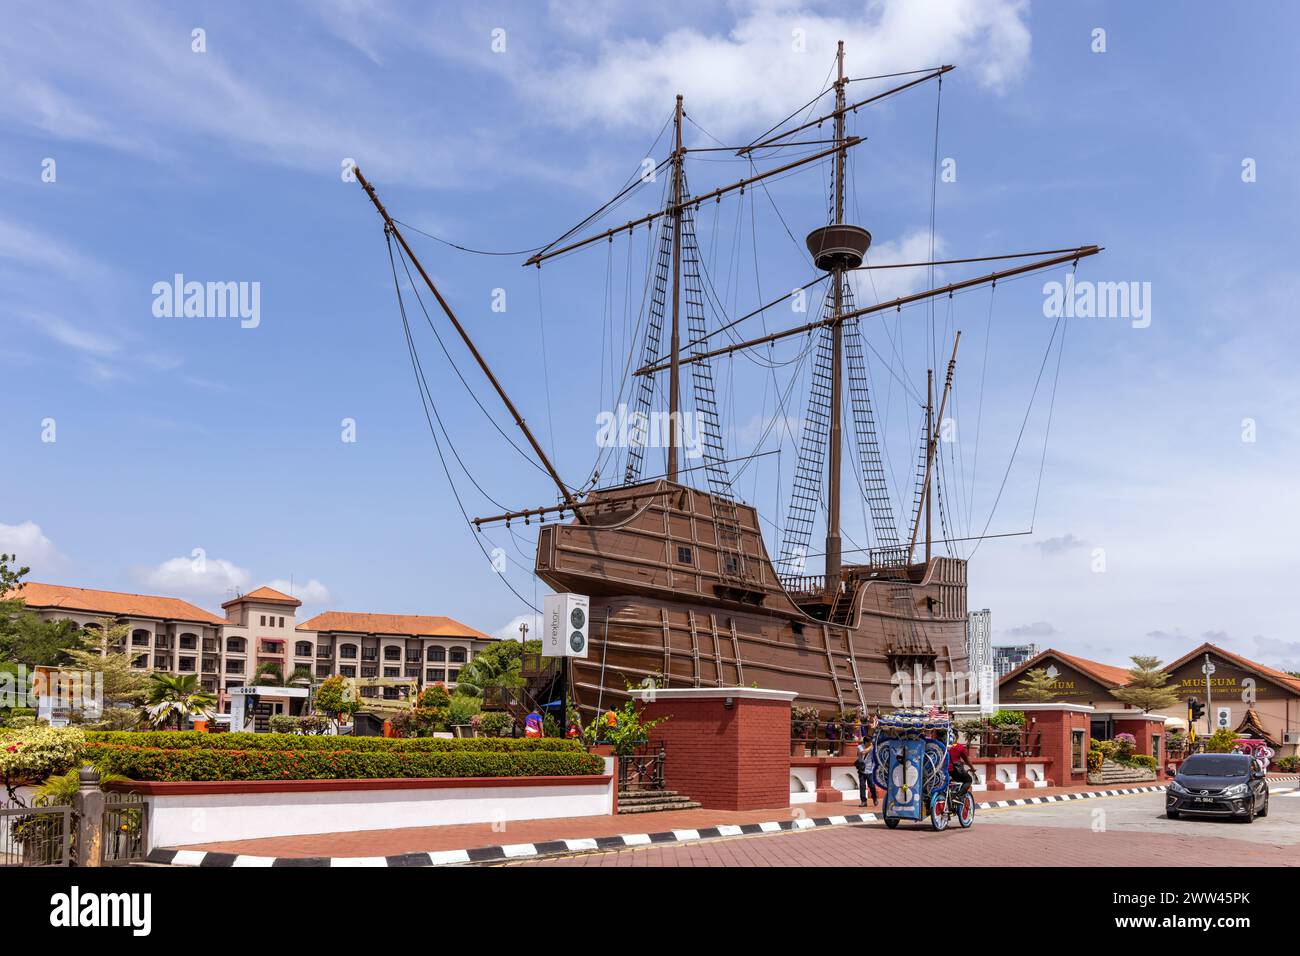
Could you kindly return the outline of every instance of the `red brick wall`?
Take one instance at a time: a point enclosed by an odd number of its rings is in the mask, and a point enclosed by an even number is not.
[[[651,732],[651,740],[663,740],[668,748],[664,776],[669,789],[680,791],[710,809],[763,809],[789,806],[790,740],[790,702],[733,697],[733,708],[726,709],[723,697],[694,699],[663,699],[644,705],[645,718],[671,717]]]
[[[1051,765],[1049,770],[1051,786],[1067,786],[1086,783],[1086,755],[1090,722],[1089,713],[1064,710],[1027,711],[1027,718],[1034,721],[1032,728],[1041,734],[1041,750],[1043,757],[1051,759]],[[1085,769],[1077,772],[1073,770],[1071,731],[1082,730],[1084,734]]]

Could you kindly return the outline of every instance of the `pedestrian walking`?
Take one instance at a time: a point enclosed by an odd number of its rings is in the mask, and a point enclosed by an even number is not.
[[[879,801],[878,793],[874,779],[874,747],[871,742],[864,740],[858,744],[854,766],[859,779],[860,806],[867,806],[867,792],[870,791],[872,805],[878,805]]]

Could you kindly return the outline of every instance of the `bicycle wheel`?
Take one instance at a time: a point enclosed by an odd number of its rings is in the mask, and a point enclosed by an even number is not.
[[[967,792],[958,803],[956,809],[956,815],[959,823],[962,828],[969,828],[973,822],[975,810],[975,802],[973,797],[973,793]]]
[[[945,830],[949,822],[947,793],[938,791],[931,795],[930,804],[930,821],[933,829],[937,831]]]

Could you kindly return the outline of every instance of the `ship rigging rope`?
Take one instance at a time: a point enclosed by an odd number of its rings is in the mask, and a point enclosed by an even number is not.
[[[420,391],[422,407],[445,476],[467,528],[472,526],[472,522],[465,508],[445,457],[434,423],[437,412],[419,360],[396,271],[393,254],[391,236],[387,236],[390,260],[402,323],[414,374]],[[514,595],[537,615],[541,613],[534,603],[527,599],[505,578],[504,574],[498,574],[499,578]],[[473,533],[472,537],[487,561],[492,565],[492,557],[484,546],[479,533]],[[448,444],[455,452],[448,435]]]
[[[1034,401],[1048,360],[1058,332],[1062,326],[1064,311],[1063,308],[1053,327],[1052,335],[1045,350],[1031,396],[1006,468],[987,520],[981,534],[981,538],[972,549],[968,560],[973,558],[990,526],[1004,490],[1012,468],[1032,410]],[[1042,469],[1040,465],[1039,483],[1041,488]],[[1077,265],[1072,271],[1077,271]],[[1058,359],[1058,373],[1060,364]]]
[[[416,287],[405,255],[398,251],[409,283],[429,327],[450,365],[467,392],[484,415],[506,442],[519,453],[521,457],[539,471],[546,475],[545,469],[530,455],[521,448],[499,424],[482,403],[459,369],[442,339]],[[391,252],[391,237],[388,238]],[[399,291],[399,304],[401,304],[400,288]]]
[[[497,507],[504,511],[512,510],[486,492],[477,481],[462,460],[453,443],[435,405],[432,411],[457,462],[476,489]],[[393,249],[391,235],[387,239],[391,265],[398,299],[399,309],[403,318],[403,325],[407,328],[409,337],[409,323],[407,319],[404,298],[401,293],[400,285],[396,272],[396,262],[393,256]],[[427,389],[427,384],[424,379],[422,366],[416,353],[412,357],[417,366],[422,386]],[[408,271],[407,275],[413,292],[415,291],[413,282]],[[423,309],[422,301],[416,292],[416,297]],[[413,339],[407,347],[414,349]],[[405,269],[405,259],[403,263]]]

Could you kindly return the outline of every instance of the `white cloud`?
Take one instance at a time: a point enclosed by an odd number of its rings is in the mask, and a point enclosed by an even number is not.
[[[0,523],[0,553],[14,555],[16,565],[30,567],[34,574],[41,574],[60,564],[64,559],[47,536],[42,531],[39,525],[31,521],[27,521],[14,525]]]
[[[892,300],[931,287],[931,274],[927,267],[898,269],[872,269],[850,273],[856,302],[859,307]],[[930,236],[928,230],[913,230],[897,240],[873,242],[864,265],[882,265],[898,263],[931,261]],[[933,258],[938,259],[944,256],[947,246],[943,236],[936,234],[934,238]],[[933,280],[938,285],[943,274],[943,267],[936,267]]]
[[[331,597],[329,589],[317,579],[311,578],[305,582],[297,581],[291,582],[285,579],[276,579],[269,582],[267,586],[274,589],[290,595],[302,601],[304,605],[320,605],[330,601]]]
[[[844,17],[815,12],[803,4],[776,0],[742,8],[729,30],[714,32],[682,27],[652,39],[628,37],[602,42],[595,57],[569,59],[557,67],[540,66],[511,73],[522,94],[542,100],[558,120],[577,126],[594,121],[613,126],[641,126],[668,113],[674,93],[683,92],[687,109],[717,136],[761,129],[784,116],[794,91],[810,96],[826,78],[838,40],[845,40],[849,76],[878,75],[951,63],[967,66],[981,85],[1000,91],[1017,80],[1027,67],[1032,37],[1023,18],[1028,5],[1018,0],[869,0],[844,6]],[[801,31],[803,51],[795,49],[796,31]]]
[[[502,639],[508,639],[519,640],[521,636],[520,631],[520,624],[528,623],[528,640],[540,638],[541,620],[540,615],[532,614],[514,616],[508,623],[492,632],[495,638]]]
[[[207,558],[199,548],[190,556],[177,557],[164,561],[155,567],[138,572],[138,576],[151,591],[166,596],[175,596],[199,600],[232,596],[233,592],[247,590],[251,580],[250,571],[224,559]]]

